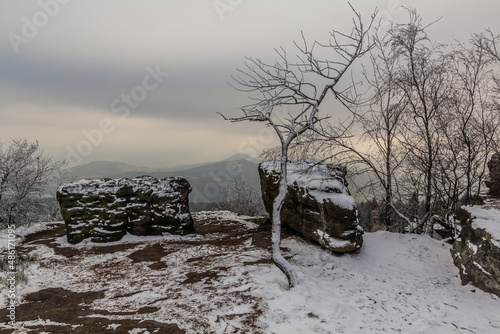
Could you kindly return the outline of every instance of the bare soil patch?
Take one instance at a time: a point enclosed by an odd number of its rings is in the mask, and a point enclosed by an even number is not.
[[[75,286],[55,286],[24,295],[17,309],[16,321],[24,323],[22,328],[27,332],[68,333],[127,333],[134,329],[141,330],[137,333],[185,333],[181,324],[189,322],[192,328],[199,328],[201,332],[210,332],[210,326],[207,322],[193,317],[196,310],[182,304],[182,294],[190,290],[205,290],[208,305],[213,297],[209,296],[218,289],[212,286],[220,283],[220,279],[228,274],[229,267],[223,265],[225,259],[241,249],[271,249],[270,224],[262,224],[257,228],[249,228],[238,221],[223,221],[219,218],[195,219],[196,238],[166,240],[158,240],[145,243],[128,243],[108,245],[101,244],[85,247],[61,246],[60,240],[66,233],[64,223],[52,224],[49,229],[26,236],[24,242],[18,247],[20,252],[30,253],[40,245],[46,246],[54,251],[54,255],[62,257],[57,264],[78,267],[78,263],[90,257],[101,257],[117,256],[114,263],[107,262],[92,264],[85,270],[101,281],[93,288],[83,292],[81,286],[74,292]],[[262,313],[259,300],[255,300],[247,290],[233,292],[223,297],[241,300],[239,304],[249,303],[248,311],[227,315],[216,316],[218,322],[237,319],[245,328],[252,329],[256,320]],[[142,266],[143,276],[159,277],[163,280],[169,280],[168,291],[165,296],[143,303],[141,307],[132,307],[138,303],[121,301],[138,298],[148,292],[148,285],[161,285],[161,282],[142,285],[130,278],[127,270],[137,272],[137,266]],[[176,264],[179,257],[178,264],[185,267],[182,277],[175,280],[171,277],[154,276],[156,272],[169,269]],[[121,281],[128,281],[129,288],[121,288],[121,292],[111,293],[105,282]],[[175,307],[171,321],[157,315],[166,302],[171,307]],[[249,266],[270,263],[269,259],[259,259],[242,263]],[[95,305],[108,305],[117,300],[117,307],[112,309],[101,308]],[[191,314],[189,319],[179,319],[178,315],[186,311]],[[0,310],[0,318],[7,319],[7,310]],[[2,329],[0,333],[10,333],[12,330]],[[42,267],[56,264],[40,263]],[[89,286],[82,277],[82,282]]]

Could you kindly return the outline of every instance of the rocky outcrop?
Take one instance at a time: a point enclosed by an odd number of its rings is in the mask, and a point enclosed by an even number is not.
[[[489,176],[488,180],[485,181],[486,186],[489,188],[489,197],[500,198],[500,153],[495,153],[488,162]]]
[[[500,210],[486,206],[464,207],[470,214],[468,219],[462,223],[461,238],[455,242],[451,250],[455,265],[459,268],[461,279],[463,284],[471,283],[479,288],[483,290],[500,296],[500,218]]]
[[[489,174],[489,178],[485,183],[489,189],[488,195],[485,199],[485,204],[480,206],[468,206],[462,207],[461,212],[465,212],[464,217],[460,219],[462,227],[460,237],[454,244],[451,250],[455,265],[459,268],[461,279],[463,284],[471,283],[481,289],[487,292],[493,293],[500,297],[500,202],[498,199],[500,196],[500,154],[496,152],[488,162]]]
[[[135,235],[157,235],[167,232],[174,234],[185,234],[194,233],[193,223],[188,204],[188,198],[191,188],[187,180],[181,177],[166,178],[159,180],[153,177],[145,176],[132,179],[107,179],[83,180],[61,186],[57,193],[57,199],[60,205],[63,218],[66,224],[68,242],[75,244],[85,239],[89,239],[94,242],[106,242],[119,240],[128,232]]]
[[[326,248],[336,252],[352,252],[357,251],[361,248],[363,241],[362,237],[363,231],[358,224],[356,205],[353,197],[349,194],[345,180],[346,172],[346,166],[317,164],[305,162],[288,164],[288,191],[281,212],[281,221],[307,238],[316,242]],[[267,212],[271,215],[273,202],[278,193],[278,185],[280,177],[280,165],[275,162],[264,162],[259,165],[262,195]]]

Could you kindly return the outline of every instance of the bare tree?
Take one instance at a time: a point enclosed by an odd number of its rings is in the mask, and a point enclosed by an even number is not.
[[[500,34],[496,35],[488,28],[484,34],[478,34],[474,35],[473,39],[473,43],[477,48],[481,49],[487,53],[489,57],[499,62],[500,62]]]
[[[496,65],[494,74],[493,79],[495,83],[495,92],[497,96],[494,100],[494,105],[496,110],[500,112],[500,98],[498,97],[500,94],[500,75],[499,71],[500,59],[500,34],[495,35],[489,28],[485,33],[479,34],[474,35],[472,42],[479,49],[483,50],[492,61]]]
[[[420,17],[414,10],[410,10],[410,23],[396,26],[390,31],[392,42],[392,47],[398,52],[403,63],[400,72],[399,83],[407,97],[408,103],[407,114],[408,120],[405,124],[404,139],[403,144],[408,154],[408,169],[417,170],[422,177],[418,185],[421,185],[421,189],[417,189],[423,198],[423,213],[417,217],[413,217],[417,222],[415,228],[418,233],[428,229],[435,217],[433,180],[436,162],[439,153],[442,133],[439,121],[439,116],[447,113],[449,98],[452,88],[452,80],[449,70],[451,63],[451,59],[446,52],[443,45],[430,42],[425,29],[429,26],[424,26]]]
[[[241,108],[243,116],[225,119],[234,122],[248,121],[265,123],[273,128],[281,143],[279,192],[273,204],[272,221],[272,258],[277,267],[286,275],[290,289],[298,284],[297,274],[288,261],[282,256],[280,248],[281,232],[281,220],[280,213],[287,191],[287,173],[288,151],[291,144],[307,131],[313,131],[319,123],[328,116],[319,116],[320,109],[329,94],[344,104],[348,103],[350,98],[338,85],[341,80],[355,61],[369,51],[371,46],[368,40],[368,32],[374,19],[374,14],[366,26],[360,14],[351,7],[355,15],[352,32],[347,34],[335,30],[331,32],[331,39],[326,43],[315,42],[308,44],[303,34],[301,44],[295,43],[298,55],[291,60],[283,48],[276,49],[277,61],[269,64],[257,59],[247,58],[245,69],[239,70],[237,75],[233,77],[236,83],[236,89],[252,94],[253,103]]]
[[[13,139],[7,148],[0,145],[0,224],[8,225],[15,224],[28,224],[38,220],[41,205],[39,200],[48,183],[52,172],[61,167],[61,163],[55,162],[40,149],[37,142],[31,143],[24,139]]]
[[[491,60],[499,60],[495,55],[500,36],[496,37],[490,32],[487,38],[482,35],[476,35],[476,49],[460,44],[453,49],[430,40],[426,32],[429,25],[424,25],[416,10],[408,9],[409,19],[408,24],[393,24],[387,34],[374,36],[375,47],[371,53],[371,66],[364,76],[370,98],[350,107],[355,119],[361,127],[361,138],[353,131],[350,136],[318,136],[311,138],[315,152],[320,152],[320,159],[339,159],[349,164],[351,170],[371,176],[363,190],[369,189],[374,198],[384,197],[384,207],[380,206],[377,210],[386,226],[392,229],[401,228],[401,224],[393,226],[393,221],[404,224],[407,231],[432,234],[436,223],[449,227],[453,226],[455,213],[461,204],[472,204],[478,199],[485,174],[487,157],[496,147],[500,119],[492,108],[494,98],[490,68]]]
[[[399,85],[397,75],[398,55],[393,48],[387,47],[392,40],[388,34],[382,35],[377,29],[377,34],[373,36],[374,47],[370,54],[370,70],[364,70],[364,80],[368,85],[369,98],[350,108],[353,113],[355,121],[361,126],[362,136],[327,136],[326,144],[333,139],[333,152],[330,152],[330,157],[337,157],[345,155],[343,159],[351,164],[365,166],[361,168],[353,166],[357,173],[368,173],[374,177],[363,188],[382,188],[385,204],[385,208],[381,211],[382,217],[379,217],[387,227],[392,225],[392,215],[394,179],[401,160],[398,151],[398,145],[401,134],[405,111],[408,104],[408,99]],[[354,138],[359,138],[360,142],[355,142]],[[378,195],[378,191],[374,191],[374,196]]]
[[[409,9],[410,19],[408,24],[393,25],[389,32],[390,53],[396,57],[393,75],[397,84],[396,91],[405,93],[405,99],[396,94],[392,99],[395,104],[404,107],[403,118],[400,122],[404,127],[399,140],[404,152],[397,189],[400,201],[404,203],[404,197],[413,202],[403,214],[396,207],[396,203],[390,204],[394,211],[410,225],[411,230],[432,234],[432,229],[435,223],[448,225],[447,221],[452,221],[460,198],[464,198],[465,204],[470,204],[478,198],[485,171],[485,162],[491,150],[494,134],[498,127],[490,108],[491,90],[489,86],[488,62],[483,51],[467,48],[461,43],[454,52],[441,44],[431,41],[426,32],[429,25],[424,25],[417,11]],[[383,87],[390,87],[386,82]]]
[[[443,148],[439,158],[447,165],[453,166],[448,176],[453,176],[450,180],[454,185],[457,198],[454,203],[458,203],[458,196],[464,196],[463,204],[468,205],[474,204],[480,195],[481,185],[486,169],[486,162],[492,150],[494,137],[499,125],[492,110],[491,97],[491,74],[489,70],[490,62],[484,50],[480,48],[470,47],[460,43],[457,50],[453,54],[452,74],[454,83],[452,96],[450,98],[450,107],[447,114],[441,116],[441,127],[443,131]]]
[[[388,226],[392,225],[394,215],[403,220],[411,230],[415,227],[413,222],[416,217],[410,217],[407,212],[401,212],[400,204],[405,194],[418,198],[421,193],[425,193],[426,211],[427,215],[419,221],[426,222],[430,217],[432,198],[432,174],[438,143],[435,121],[436,116],[440,111],[446,96],[440,91],[446,75],[446,71],[436,71],[441,60],[440,46],[427,45],[428,39],[420,18],[414,10],[408,10],[410,21],[406,24],[393,24],[389,32],[381,33],[378,28],[374,39],[374,48],[371,54],[370,70],[364,71],[364,80],[368,85],[369,98],[349,106],[361,128],[361,136],[353,135],[339,138],[331,128],[326,132],[335,134],[315,139],[323,151],[329,152],[324,159],[340,159],[354,166],[358,173],[370,174],[370,181],[363,187],[372,189],[374,197],[379,197],[381,189],[384,199],[384,208],[380,210],[383,222]],[[404,173],[404,185],[401,181],[403,164],[410,168]],[[417,173],[415,167],[419,168],[427,176],[422,179],[422,173]],[[438,97],[434,102],[431,97]],[[358,137],[361,141],[355,142]]]

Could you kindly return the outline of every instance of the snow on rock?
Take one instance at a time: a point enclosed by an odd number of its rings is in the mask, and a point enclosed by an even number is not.
[[[500,211],[496,205],[491,205],[491,201],[488,200],[485,206],[465,206],[464,209],[470,213],[470,219],[463,223],[461,235],[460,239],[455,242],[452,251],[453,258],[456,265],[460,270],[461,279],[464,284],[471,282],[478,287],[488,292],[494,293],[500,297]]]
[[[189,212],[188,197],[191,188],[187,180],[181,177],[172,177],[159,180],[149,176],[144,176],[132,179],[108,179],[82,180],[61,186],[58,190],[57,197],[61,207],[61,212],[66,224],[68,242],[73,243],[78,243],[87,238],[94,242],[107,242],[119,240],[128,232],[137,235],[157,235],[166,232],[177,234],[183,234],[194,233],[192,217]]]
[[[500,210],[493,208],[485,206],[468,206],[464,207],[474,218],[472,222],[472,228],[477,229],[482,229],[488,232],[491,236],[491,241],[495,246],[500,248]]]
[[[452,250],[455,265],[460,269],[460,274],[463,284],[470,282],[485,291],[490,292],[500,296],[500,185],[500,153],[495,153],[488,162],[489,174],[488,179],[485,183],[489,190],[489,192],[485,199],[485,204],[480,206],[467,206],[463,207],[469,214],[469,218],[462,222],[462,228],[460,239],[454,243]]]
[[[320,203],[325,201],[329,201],[338,206],[350,210],[355,209],[355,200],[350,194],[346,186],[345,176],[347,171],[344,165],[320,164],[309,162],[301,162],[297,163],[288,163],[288,177],[287,182],[289,186],[295,185],[308,190],[308,194],[316,199]],[[262,162],[260,168],[270,174],[280,172],[280,166],[278,162],[274,161]]]
[[[299,163],[288,163],[287,177],[288,191],[281,213],[282,222],[306,237],[333,251],[340,252],[351,252],[359,250],[362,245],[362,229],[358,224],[355,200],[349,193],[345,179],[346,169],[344,165],[320,164],[309,162],[301,162]],[[278,193],[278,185],[280,177],[280,164],[274,161],[260,163],[259,170],[261,182],[262,195],[267,212],[271,214],[273,202]]]

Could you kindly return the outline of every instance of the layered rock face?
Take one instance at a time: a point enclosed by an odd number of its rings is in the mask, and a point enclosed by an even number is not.
[[[328,249],[337,252],[354,252],[361,248],[363,241],[362,237],[363,231],[358,224],[356,205],[354,199],[349,193],[345,179],[346,171],[346,166],[317,164],[305,162],[288,164],[288,191],[281,212],[281,221],[307,238],[316,242]],[[261,182],[262,196],[267,211],[271,216],[273,202],[278,193],[278,186],[280,175],[280,164],[274,162],[264,162],[259,165],[259,171]]]
[[[455,265],[459,268],[462,281],[463,284],[471,283],[485,291],[495,294],[500,297],[500,202],[498,199],[500,196],[500,154],[496,153],[492,157],[488,163],[489,173],[489,180],[485,182],[489,189],[489,197],[485,198],[485,204],[481,206],[474,206],[462,207],[469,213],[465,221],[462,221],[462,228],[460,237],[454,244],[451,250]]]
[[[167,232],[174,234],[185,234],[194,233],[193,223],[188,204],[188,198],[191,188],[187,180],[181,177],[174,177],[159,180],[153,177],[144,176],[132,179],[109,179],[83,180],[61,186],[57,193],[57,199],[60,205],[63,218],[66,223],[68,242],[75,244],[89,238],[92,242],[106,242],[119,240],[128,232],[135,235],[157,235]]]
[[[497,198],[500,198],[500,153],[495,153],[488,162],[489,175],[489,179],[484,182],[489,189],[489,196]]]
[[[454,262],[459,269],[462,282],[464,285],[470,282],[474,285],[487,292],[493,293],[500,297],[500,218],[500,210],[491,207],[484,206],[464,207],[471,214],[471,218],[462,224],[461,238],[455,242],[451,250]]]

